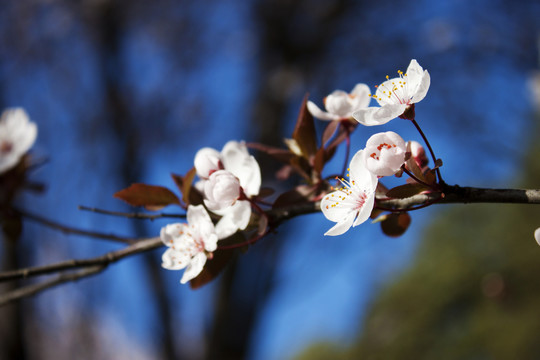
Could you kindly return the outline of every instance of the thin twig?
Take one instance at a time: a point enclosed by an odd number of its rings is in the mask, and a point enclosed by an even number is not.
[[[428,187],[432,189],[434,189],[434,186],[425,182],[417,177],[404,166],[406,165],[402,165],[401,168],[407,175],[417,182]]]
[[[27,268],[8,271],[0,273],[0,282],[31,277],[41,275],[78,268],[94,266],[106,266],[123,258],[129,256],[154,249],[162,246],[161,238],[157,237],[147,239],[138,241],[129,246],[119,250],[113,251],[97,257],[86,259],[74,259],[47,265]]]
[[[414,118],[412,122],[423,139],[424,142],[427,146],[433,160],[435,167],[437,164],[437,159],[431,146],[427,138],[424,133]],[[438,178],[438,182],[443,182],[439,168],[438,166],[436,169],[436,173]]]
[[[97,213],[102,214],[122,217],[139,219],[143,219],[152,220],[160,218],[186,218],[186,214],[175,214],[161,213],[157,214],[135,213],[129,213],[113,211],[90,207],[79,205],[78,208],[80,210],[88,211]]]
[[[64,283],[78,280],[79,279],[97,274],[104,270],[108,266],[104,265],[98,265],[86,268],[77,272],[67,273],[61,274],[54,279],[22,287],[12,291],[0,295],[0,306],[2,306],[25,297],[29,297],[45,290]]]
[[[31,213],[25,210],[16,209],[12,209],[12,211],[21,216],[28,219],[49,227],[60,231],[67,234],[72,234],[86,236],[99,239],[110,240],[127,244],[131,244],[135,242],[134,238],[120,236],[116,235],[99,232],[80,229],[65,225],[59,223],[45,218],[45,217]]]

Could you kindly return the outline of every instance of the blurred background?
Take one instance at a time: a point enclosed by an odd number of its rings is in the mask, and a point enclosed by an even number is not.
[[[307,91],[317,104],[334,89],[351,90],[358,81],[373,86],[405,69],[413,57],[431,74],[432,84],[426,98],[416,108],[417,119],[444,165],[441,170],[446,183],[490,187],[540,187],[538,132],[538,87],[534,87],[538,65],[540,2],[533,0],[354,1],[350,0],[154,0],[23,0],[0,3],[0,107],[23,106],[40,129],[32,155],[49,161],[30,177],[47,185],[43,194],[22,193],[16,200],[16,206],[72,226],[130,236],[155,236],[170,220],[147,222],[111,217],[77,210],[78,204],[126,212],[133,210],[111,195],[135,181],[175,188],[169,173],[184,173],[191,168],[195,152],[204,145],[220,149],[229,139],[255,141],[278,146],[291,134],[301,101]],[[195,291],[179,284],[181,273],[160,269],[162,248],[115,264],[98,276],[56,288],[0,309],[0,359],[350,359],[467,358],[482,359],[537,358],[540,353],[539,331],[540,251],[531,234],[540,224],[540,209],[531,206],[483,205],[434,206],[414,213],[411,228],[400,238],[386,238],[377,225],[365,224],[335,238],[322,236],[333,224],[318,213],[292,220],[237,259],[215,282]],[[111,242],[63,234],[27,220],[18,242],[0,241],[1,270],[95,256],[122,247]],[[376,128],[358,128],[352,138],[352,151],[362,148],[372,133],[391,130],[420,141],[412,126],[401,119]],[[274,174],[280,165],[256,153],[263,169],[263,185],[283,191],[292,185],[276,182]],[[343,166],[343,148],[325,171],[335,173]],[[28,282],[2,284],[2,292]]]

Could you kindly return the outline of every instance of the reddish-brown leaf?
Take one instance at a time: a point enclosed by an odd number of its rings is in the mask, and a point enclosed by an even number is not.
[[[114,194],[114,197],[118,198],[133,206],[143,206],[149,210],[153,211],[158,210],[166,206],[174,204],[180,205],[180,201],[174,193],[165,187],[136,183],[125,189],[119,191]]]
[[[300,111],[292,137],[297,143],[303,155],[307,158],[309,158],[315,154],[317,150],[317,142],[313,116],[311,114],[308,110],[307,107],[308,94],[306,94],[304,98],[301,106]]]
[[[340,123],[339,121],[329,121],[329,122],[325,129],[323,133],[321,144],[321,148],[322,147],[331,139]]]
[[[230,261],[235,253],[234,249],[219,249],[215,251],[214,250],[212,259],[208,259],[201,273],[196,277],[190,281],[190,285],[191,289],[197,289],[203,286],[211,281],[216,278]]]
[[[388,214],[384,220],[380,222],[382,231],[387,235],[393,237],[397,237],[402,235],[407,229],[411,223],[411,219],[410,215],[406,212],[402,212],[400,213],[394,213]]]
[[[273,157],[282,162],[289,163],[291,158],[297,156],[287,149],[279,148],[266,145],[258,143],[247,143],[246,146],[253,149],[260,151],[269,155]]]

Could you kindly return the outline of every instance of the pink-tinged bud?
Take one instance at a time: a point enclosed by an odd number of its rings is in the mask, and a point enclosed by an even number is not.
[[[198,176],[202,179],[207,179],[215,171],[223,169],[223,167],[220,153],[214,149],[210,148],[202,148],[196,153],[194,161],[194,165]]]
[[[240,184],[238,178],[228,171],[224,170],[219,170],[212,173],[208,179],[204,184],[205,205],[211,210],[222,210],[233,205],[240,196]]]
[[[421,168],[425,167],[428,163],[428,159],[426,155],[425,151],[422,145],[419,143],[415,141],[409,141],[410,145],[411,156],[416,162],[420,168]]]
[[[396,133],[390,131],[388,132],[375,134],[367,140],[365,151],[364,149],[366,168],[374,174],[380,177],[393,175],[398,172],[405,161],[406,147],[405,141]]]

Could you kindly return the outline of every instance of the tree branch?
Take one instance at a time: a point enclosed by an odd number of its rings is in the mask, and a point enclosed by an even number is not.
[[[91,237],[99,239],[110,240],[127,244],[131,244],[136,241],[132,238],[124,237],[112,234],[108,234],[99,232],[79,229],[64,225],[54,221],[50,220],[38,215],[30,213],[26,211],[15,209],[10,209],[15,213],[23,217],[49,227],[60,231],[67,234],[73,234]]]
[[[106,265],[97,265],[75,272],[62,274],[52,280],[47,281],[22,287],[4,294],[0,295],[0,306],[2,306],[25,297],[29,297],[45,290],[64,283],[74,281],[84,277],[88,277],[99,273],[107,267]]]
[[[156,237],[138,241],[131,245],[122,249],[107,253],[101,256],[87,259],[74,259],[47,265],[8,271],[0,273],[0,282],[3,282],[16,279],[20,279],[62,271],[72,269],[83,267],[97,266],[106,266],[125,257],[144,252],[160,247],[162,244],[160,237]]]
[[[7,293],[0,296],[0,306],[21,298],[33,295],[52,287],[66,282],[73,281],[96,274],[102,271],[110,264],[129,256],[148,251],[161,247],[162,243],[160,237],[154,237],[136,242],[122,249],[110,252],[98,257],[88,259],[70,260],[42,266],[8,271],[0,273],[0,282],[80,268],[85,268],[77,272],[61,274],[55,279],[37,284],[29,285]],[[534,189],[493,189],[469,187],[451,186],[443,184],[442,190],[444,197],[436,204],[466,203],[504,203],[527,204],[540,204],[540,190]],[[320,202],[306,202],[265,211],[270,222],[275,228],[285,221],[298,216],[316,213],[320,212]],[[393,209],[406,209],[432,202],[442,196],[437,192],[420,194],[404,199],[394,199],[384,198],[378,199],[378,203]]]
[[[143,219],[152,220],[160,218],[186,218],[186,214],[176,214],[160,213],[156,214],[136,213],[129,213],[113,211],[90,207],[79,205],[78,208],[80,210],[88,211],[97,213],[102,214],[122,217],[138,219]]]

